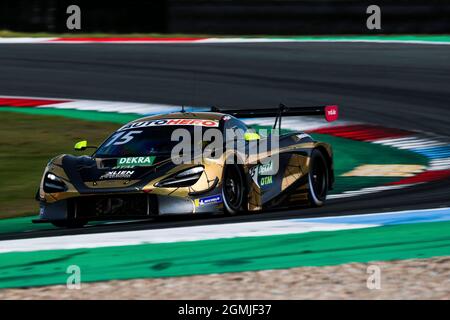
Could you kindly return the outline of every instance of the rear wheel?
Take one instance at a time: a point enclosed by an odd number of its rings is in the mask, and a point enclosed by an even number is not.
[[[224,206],[225,212],[229,214],[237,214],[238,212],[242,212],[246,210],[246,198],[244,180],[244,176],[238,165],[226,165],[224,172],[224,177],[222,191],[222,195]]]
[[[314,149],[311,155],[310,162],[310,166],[308,176],[308,197],[310,204],[314,207],[318,207],[322,206],[325,202],[327,194],[328,188],[328,169],[326,161],[323,153],[316,149]]]

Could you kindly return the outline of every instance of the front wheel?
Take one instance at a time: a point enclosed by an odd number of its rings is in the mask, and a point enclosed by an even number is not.
[[[310,159],[310,166],[308,176],[308,199],[310,204],[314,207],[318,207],[322,206],[325,202],[327,194],[328,188],[328,169],[325,158],[322,152],[316,149],[315,148],[312,152]]]
[[[222,195],[225,212],[229,214],[236,214],[242,212],[246,210],[246,198],[244,180],[244,176],[238,165],[227,165],[224,170],[224,174],[222,190]]]

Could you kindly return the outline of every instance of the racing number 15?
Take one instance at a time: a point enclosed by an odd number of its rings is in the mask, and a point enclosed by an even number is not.
[[[136,135],[142,133],[142,131],[129,131],[124,135],[125,132],[120,132],[113,136],[106,146],[104,147],[109,147],[111,144],[116,145],[122,145],[127,143],[131,141],[134,137],[134,135]]]

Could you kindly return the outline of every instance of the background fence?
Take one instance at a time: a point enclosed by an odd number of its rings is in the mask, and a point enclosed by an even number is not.
[[[123,33],[138,32],[232,34],[347,34],[370,33],[450,33],[450,1],[444,0],[381,0],[365,1],[343,0],[242,0],[238,1],[228,0],[131,0],[118,2],[107,0],[0,0],[0,29],[27,31],[66,32],[67,6],[71,4],[80,5],[82,13],[82,32],[108,32]],[[382,10],[382,30],[376,31],[366,29],[366,7],[371,4],[379,5]]]

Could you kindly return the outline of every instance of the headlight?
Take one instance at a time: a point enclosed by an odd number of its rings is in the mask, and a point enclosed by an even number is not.
[[[63,192],[67,190],[67,187],[63,180],[52,173],[47,173],[44,179],[43,188],[44,192],[48,193]]]
[[[162,180],[155,184],[156,187],[186,187],[190,186],[194,184],[198,181],[202,174],[204,170],[204,168],[200,166],[194,167],[178,173]]]

